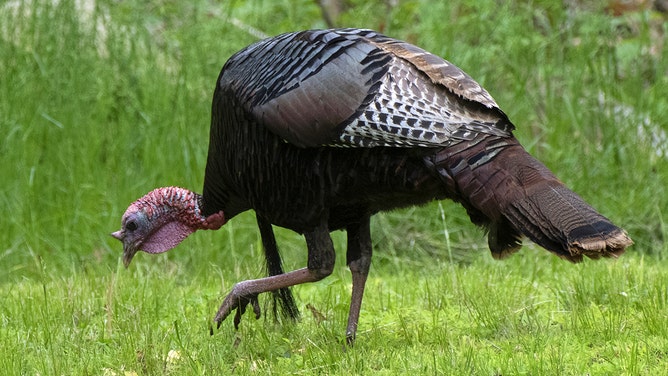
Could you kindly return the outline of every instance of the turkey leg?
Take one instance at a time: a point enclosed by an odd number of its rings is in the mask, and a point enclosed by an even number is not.
[[[332,273],[335,261],[335,252],[326,221],[324,221],[313,230],[304,234],[308,250],[308,260],[307,267],[283,274],[252,280],[243,281],[236,284],[221,305],[214,319],[218,328],[231,312],[236,309],[234,324],[237,329],[248,304],[252,305],[256,318],[260,318],[260,309],[257,297],[260,293],[277,290],[304,283],[319,281]]]
[[[366,217],[360,223],[348,226],[347,230],[348,236],[347,262],[352,274],[352,293],[346,335],[346,340],[348,345],[352,345],[355,340],[358,323],[364,291],[372,256],[372,246],[370,234],[370,218]]]

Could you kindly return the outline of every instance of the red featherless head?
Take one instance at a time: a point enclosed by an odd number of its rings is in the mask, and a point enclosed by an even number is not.
[[[140,250],[153,254],[165,252],[173,248],[189,235],[199,229],[219,229],[225,222],[222,211],[205,218],[201,212],[201,196],[187,189],[175,187],[164,187],[153,190],[130,205],[122,217],[122,225],[121,230],[114,232],[112,236],[123,242],[124,251],[123,256],[124,266],[128,266],[136,252]]]

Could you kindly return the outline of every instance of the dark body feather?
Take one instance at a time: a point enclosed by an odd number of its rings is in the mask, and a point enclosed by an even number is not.
[[[625,232],[611,223],[564,186],[547,168],[528,154],[511,134],[514,127],[492,98],[480,85],[451,63],[414,46],[365,30],[346,29],[342,30],[320,30],[286,34],[251,45],[228,60],[218,79],[213,99],[210,141],[203,196],[203,214],[207,215],[223,210],[227,219],[252,208],[264,226],[263,239],[269,255],[277,253],[269,223],[307,234],[325,225],[328,230],[347,229],[361,239],[367,239],[369,217],[377,212],[449,198],[464,204],[473,222],[488,229],[490,249],[497,258],[518,250],[522,234],[563,258],[578,262],[583,257],[617,256],[631,243]],[[357,247],[349,244],[349,261],[359,258]],[[269,273],[282,273],[280,266]]]
[[[252,46],[231,58],[221,72],[214,96],[210,146],[204,190],[206,212],[224,209],[228,218],[242,211],[253,209],[277,225],[303,232],[314,226],[326,208],[332,211],[330,229],[342,228],[360,212],[369,214],[398,207],[417,204],[449,196],[434,171],[425,165],[423,158],[443,148],[441,143],[419,147],[412,144],[364,145],[374,142],[360,137],[358,143],[347,143],[339,139],[344,127],[359,118],[378,93],[381,78],[388,73],[394,56],[375,47],[365,36],[392,41],[371,32],[350,30],[348,34],[341,35],[333,31],[322,31],[287,34]],[[385,120],[394,116],[381,109],[377,113]],[[420,77],[428,85],[427,77]]]

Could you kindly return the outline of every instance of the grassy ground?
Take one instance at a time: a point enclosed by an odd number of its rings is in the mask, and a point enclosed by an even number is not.
[[[157,186],[180,185],[200,191],[206,155],[211,94],[218,72],[229,55],[265,34],[325,26],[314,1],[142,2],[33,1],[0,3],[0,198],[0,369],[15,374],[246,374],[285,373],[353,374],[414,372],[420,374],[666,374],[668,359],[667,255],[668,167],[668,66],[665,17],[645,10],[614,18],[603,13],[603,5],[574,6],[548,1],[400,1],[395,7],[363,0],[340,16],[340,25],[379,29],[446,57],[484,84],[518,127],[516,134],[523,144],[568,184],[611,219],[626,228],[636,243],[620,260],[570,265],[532,246],[503,263],[490,260],[484,235],[469,223],[463,210],[449,201],[378,216],[373,223],[375,254],[356,348],[344,352],[341,345],[349,301],[350,277],[340,256],[335,274],[322,282],[294,289],[304,316],[299,324],[278,325],[271,319],[245,317],[237,334],[229,321],[209,337],[210,320],[227,291],[236,281],[262,276],[260,243],[251,212],[239,217],[219,231],[197,234],[171,253],[159,256],[138,255],[129,271],[119,264],[120,245],[107,234],[119,227],[121,213],[132,200]],[[304,266],[303,239],[287,230],[278,232],[288,269]],[[346,234],[334,233],[336,249],[343,249]]]

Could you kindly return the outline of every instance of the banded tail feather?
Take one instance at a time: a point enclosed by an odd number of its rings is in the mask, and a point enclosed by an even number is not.
[[[502,138],[483,135],[473,142],[465,143],[443,150],[430,158],[429,164],[437,168],[446,184],[454,185],[457,200],[465,206],[473,222],[488,229],[488,242],[494,258],[504,258],[521,247],[521,237],[525,236],[542,247],[569,261],[580,262],[584,256],[594,259],[619,256],[632,242],[627,233],[598,212],[573,191],[569,189],[545,166],[533,157],[513,138]]]

